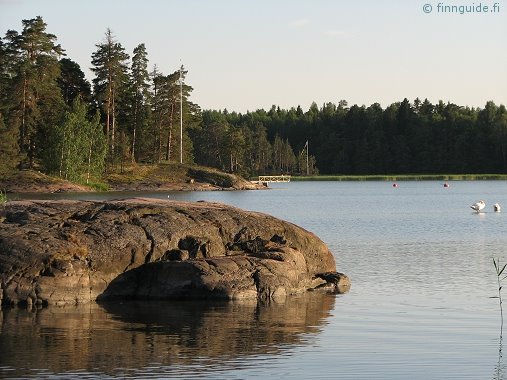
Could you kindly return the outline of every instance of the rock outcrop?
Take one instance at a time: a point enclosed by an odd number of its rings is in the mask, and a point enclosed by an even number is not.
[[[350,284],[346,275],[337,273],[333,256],[324,243],[313,234],[297,226],[265,214],[245,211],[221,204],[202,202],[190,203],[138,198],[129,200],[101,202],[79,201],[22,201],[8,202],[0,212],[0,295],[3,304],[37,305],[83,303],[98,300],[120,299],[218,298],[231,299],[254,298],[264,299],[281,297],[314,289],[328,289],[339,292],[347,291]]]

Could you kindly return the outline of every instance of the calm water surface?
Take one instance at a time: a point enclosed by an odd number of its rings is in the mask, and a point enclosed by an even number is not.
[[[0,312],[0,377],[75,378],[113,377],[239,379],[265,378],[322,379],[507,379],[506,369],[507,359],[502,358],[501,327],[498,300],[490,298],[497,289],[492,257],[507,263],[507,181],[453,181],[447,189],[438,181],[402,182],[394,189],[389,182],[297,182],[273,185],[271,191],[144,193],[148,197],[182,200],[210,200],[268,213],[295,223],[317,234],[335,253],[338,269],[351,277],[352,287],[348,294],[336,296],[314,294],[290,298],[284,304],[228,303],[128,303],[45,309],[37,312],[13,309]],[[120,198],[140,195],[136,193],[53,195],[47,196],[86,199]],[[468,206],[482,198],[487,204],[484,214],[475,214]],[[492,207],[495,202],[505,206],[503,213],[494,213]]]

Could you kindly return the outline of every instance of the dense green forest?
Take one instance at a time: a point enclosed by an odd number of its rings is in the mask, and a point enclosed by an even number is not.
[[[22,21],[22,31],[8,30],[0,41],[0,175],[27,168],[34,169],[75,181],[85,182],[136,163],[158,163],[164,160],[205,165],[246,176],[287,173],[294,174],[477,173],[507,173],[507,110],[489,101],[483,108],[471,108],[443,102],[432,104],[427,100],[402,101],[383,108],[378,104],[367,106],[349,105],[343,100],[318,106],[314,102],[306,112],[299,106],[287,110],[274,106],[269,110],[258,110],[242,114],[225,110],[202,110],[190,100],[193,88],[184,80],[187,72],[183,66],[166,75],[154,65],[150,67],[146,45],[142,42],[129,54],[108,28],[89,60],[94,78],[90,83],[79,65],[66,56],[55,35],[48,33],[42,17]],[[180,114],[183,121],[183,149],[180,157]]]

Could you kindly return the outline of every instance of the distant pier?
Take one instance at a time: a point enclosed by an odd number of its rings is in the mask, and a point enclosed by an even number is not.
[[[269,183],[278,182],[290,182],[291,176],[289,175],[272,175],[268,176],[258,176],[258,181],[252,181],[259,184],[263,184],[267,186]]]

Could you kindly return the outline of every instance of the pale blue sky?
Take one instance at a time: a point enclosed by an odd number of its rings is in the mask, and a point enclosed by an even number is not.
[[[236,110],[241,112],[278,105],[284,108],[300,105],[306,110],[314,100],[320,105],[345,99],[351,104],[368,105],[377,102],[384,106],[404,99],[427,98],[433,102],[442,100],[481,108],[489,100],[507,105],[507,0],[493,1],[373,0],[153,0],[138,1],[126,0],[0,0],[0,32],[2,37],[8,29],[22,30],[21,20],[42,16],[48,26],[47,30],[56,35],[69,58],[79,63],[90,80],[91,55],[109,27],[129,54],[140,43],[146,43],[151,67],[155,64],[166,74],[177,70],[181,61],[189,71],[187,82],[195,88],[191,99],[203,108]],[[488,5],[491,12],[463,14],[438,12],[439,5]],[[425,3],[433,6],[432,12],[427,14],[422,10]],[[491,13],[496,2],[498,11]]]

